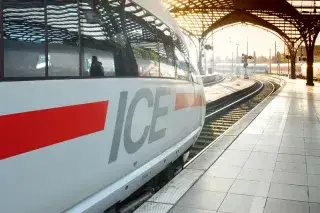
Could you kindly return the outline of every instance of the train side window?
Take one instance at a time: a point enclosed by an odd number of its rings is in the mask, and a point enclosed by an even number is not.
[[[59,1],[55,0],[47,1],[47,21],[48,39],[47,37],[48,45],[48,76],[79,76],[79,54],[80,50],[79,45],[79,37],[78,6],[77,2],[73,0],[67,0]]]
[[[159,37],[159,46],[160,64],[160,68],[161,76],[169,78],[175,78],[176,71],[175,66],[175,57],[173,41],[169,29],[162,29],[161,32],[163,32]]]
[[[138,6],[127,1],[127,5],[125,11],[125,25],[126,33],[128,37],[128,41],[132,47],[138,68],[139,76],[158,77],[162,77],[160,70],[160,64],[159,45],[157,35],[157,31],[155,26],[155,22],[156,18],[152,15]]]
[[[180,40],[175,36],[174,37],[174,44],[175,48],[174,50],[175,54],[176,70],[176,78],[179,79],[186,80],[190,80],[190,68],[189,57],[188,52],[186,48]]]
[[[132,75],[130,68],[129,70],[130,64],[125,59],[131,56],[129,52],[123,29],[123,17],[122,13],[123,9],[121,5],[122,0],[106,0],[102,1],[92,0],[80,0],[80,12],[81,40],[82,47],[81,52],[81,75],[86,76],[98,77],[101,76],[127,76]]]
[[[4,36],[3,41],[4,51],[3,55],[4,69],[4,77],[34,77],[45,76],[45,66],[39,65],[39,59],[45,56],[45,9],[43,0],[35,0],[33,1],[3,1],[3,32]]]

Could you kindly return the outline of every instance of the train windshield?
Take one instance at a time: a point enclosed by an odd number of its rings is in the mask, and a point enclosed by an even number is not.
[[[91,0],[63,0],[49,0],[44,2],[40,0],[27,1],[23,0],[9,0],[3,2],[2,13],[3,18],[0,23],[3,28],[0,47],[2,54],[4,78],[20,78],[45,77],[106,76],[184,78],[195,69],[190,69],[189,57],[183,43],[171,29],[157,17],[153,15],[132,1],[126,0],[107,0],[103,1]]]

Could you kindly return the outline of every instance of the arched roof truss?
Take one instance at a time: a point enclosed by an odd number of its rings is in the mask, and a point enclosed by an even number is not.
[[[187,33],[198,38],[204,38],[210,31],[231,23],[242,22],[249,22],[270,29],[278,34],[290,43],[299,43],[307,37],[311,35],[316,35],[316,33],[320,28],[320,0],[235,0],[162,0],[175,18],[182,29]]]

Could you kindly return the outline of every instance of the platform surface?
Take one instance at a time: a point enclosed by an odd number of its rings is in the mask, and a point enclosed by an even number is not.
[[[307,87],[304,80],[287,80],[287,84],[280,93],[263,102],[233,127],[211,147],[194,161],[184,170],[149,200],[140,207],[135,213],[231,213],[320,213],[320,84],[316,84],[315,87]]]
[[[208,103],[219,99],[223,97],[231,94],[238,91],[248,88],[254,84],[255,82],[254,80],[248,79],[235,78],[234,80],[228,81],[224,81],[220,83],[210,86],[204,87],[204,89],[206,97],[206,102]]]

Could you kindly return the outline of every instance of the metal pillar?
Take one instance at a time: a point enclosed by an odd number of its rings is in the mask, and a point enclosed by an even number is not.
[[[314,56],[314,52],[315,44],[317,37],[319,33],[319,29],[313,29],[315,30],[309,29],[309,32],[314,32],[312,33],[311,33],[305,37],[304,38],[306,48],[307,60],[307,80],[306,85],[310,86],[314,86],[313,79],[313,70]]]
[[[313,79],[313,71],[314,55],[314,46],[312,47],[307,48],[307,81],[306,85],[310,86],[314,86]]]
[[[206,51],[204,51],[204,69],[203,74],[206,75],[207,75],[207,62]]]
[[[234,72],[234,62],[233,64],[234,60],[234,56],[232,51],[232,75]]]
[[[272,62],[271,49],[269,49],[269,69],[270,75],[272,72]]]
[[[204,75],[202,63],[203,58],[202,55],[203,51],[203,47],[201,39],[199,39],[199,48],[198,55],[199,53],[198,60],[198,67],[201,74]]]
[[[214,56],[215,58],[214,53],[214,48],[212,45],[212,70],[214,73],[215,69],[215,59]]]
[[[290,57],[291,61],[290,59],[291,65],[291,70],[290,79],[296,79],[296,51],[294,50],[292,51],[290,51]]]
[[[236,47],[237,47],[236,50],[236,74],[238,78],[239,76],[240,71],[239,66],[239,60],[238,62],[239,58],[239,44],[237,44]]]

